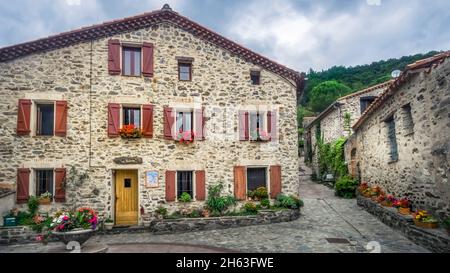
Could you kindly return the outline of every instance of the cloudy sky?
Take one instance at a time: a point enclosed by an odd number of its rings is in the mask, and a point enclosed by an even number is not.
[[[134,15],[161,8],[164,3],[169,3],[174,10],[191,19],[276,61],[300,71],[306,71],[310,68],[317,70],[329,68],[334,65],[352,66],[389,58],[437,50],[450,50],[450,1],[446,0],[314,0],[14,0],[0,0],[0,47],[6,46],[44,37],[53,34],[105,21]]]

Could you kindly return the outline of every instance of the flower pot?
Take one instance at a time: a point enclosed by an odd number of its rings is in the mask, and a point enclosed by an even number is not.
[[[419,221],[416,219],[414,219],[414,222],[416,226],[427,229],[433,229],[438,228],[439,225],[438,222],[423,222]]]
[[[49,198],[40,198],[39,200],[39,204],[42,205],[50,205],[51,203],[51,199]]]
[[[107,222],[109,223],[104,223],[104,226],[105,230],[112,230],[114,226],[114,223],[112,222]]]
[[[405,215],[410,215],[411,213],[411,212],[410,208],[405,208],[399,207],[398,210],[400,214]]]
[[[377,202],[378,198],[377,196],[372,196],[371,199],[372,201]]]
[[[69,242],[73,242],[73,241],[77,242],[81,245],[80,246],[84,244],[87,240],[93,236],[96,231],[97,230],[89,229],[82,229],[78,230],[75,230],[63,232],[51,231],[51,235],[55,237],[59,240],[63,242],[67,245]]]
[[[382,203],[381,201],[381,205],[387,207],[392,207],[393,206],[391,202],[388,203],[387,201],[383,201]]]

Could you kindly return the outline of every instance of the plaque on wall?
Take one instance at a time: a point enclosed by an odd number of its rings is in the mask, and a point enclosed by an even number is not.
[[[114,163],[122,165],[143,164],[143,161],[141,157],[121,157],[113,159]]]

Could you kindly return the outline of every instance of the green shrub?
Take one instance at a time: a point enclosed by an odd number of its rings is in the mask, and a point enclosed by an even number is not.
[[[266,198],[264,199],[262,199],[261,202],[261,207],[264,208],[270,208],[270,200]]]
[[[192,200],[192,199],[191,195],[186,192],[183,192],[179,198],[178,197],[178,201],[185,203],[191,202]]]
[[[250,191],[247,192],[247,196],[252,199],[255,198],[255,191],[248,190]]]
[[[255,203],[249,202],[247,202],[244,206],[244,211],[249,214],[257,214],[258,210],[258,209]]]
[[[172,213],[173,214],[167,215],[163,218],[168,219],[178,219],[183,217],[183,216],[180,211],[176,211]]]
[[[337,182],[335,184],[335,194],[338,196],[346,198],[354,198],[356,195],[356,189],[358,186],[358,181],[348,176],[344,176],[340,178],[339,178]]]
[[[294,196],[289,196],[282,194],[280,194],[276,197],[275,206],[283,208],[296,209],[298,209],[303,206],[303,202],[298,198]]]
[[[268,198],[268,192],[266,188],[267,187],[261,187],[257,188],[254,192],[254,198],[257,200],[261,200],[267,198]]]
[[[30,214],[34,216],[36,213],[39,207],[39,198],[35,196],[30,196],[28,201],[27,202],[28,209]]]
[[[447,217],[444,221],[443,223],[446,228],[449,229],[450,229],[450,217]]]
[[[224,184],[220,183],[216,185],[210,185],[208,188],[208,197],[206,201],[206,207],[211,211],[211,215],[215,215],[217,214],[221,215],[231,206],[236,204],[237,203],[235,197],[231,195],[221,196],[221,193],[223,189],[223,185]]]
[[[166,217],[168,213],[168,212],[167,208],[165,208],[161,206],[159,207],[155,210],[155,213],[164,217]]]
[[[197,210],[193,210],[189,215],[188,213],[188,217],[191,218],[200,218],[201,216],[201,211]]]

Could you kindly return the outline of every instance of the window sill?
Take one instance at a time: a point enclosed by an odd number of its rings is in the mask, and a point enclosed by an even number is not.
[[[404,137],[409,136],[414,134],[414,131],[406,133],[402,136],[406,136]]]
[[[388,161],[388,164],[392,164],[398,162],[399,161],[397,158],[396,160],[392,160]]]

